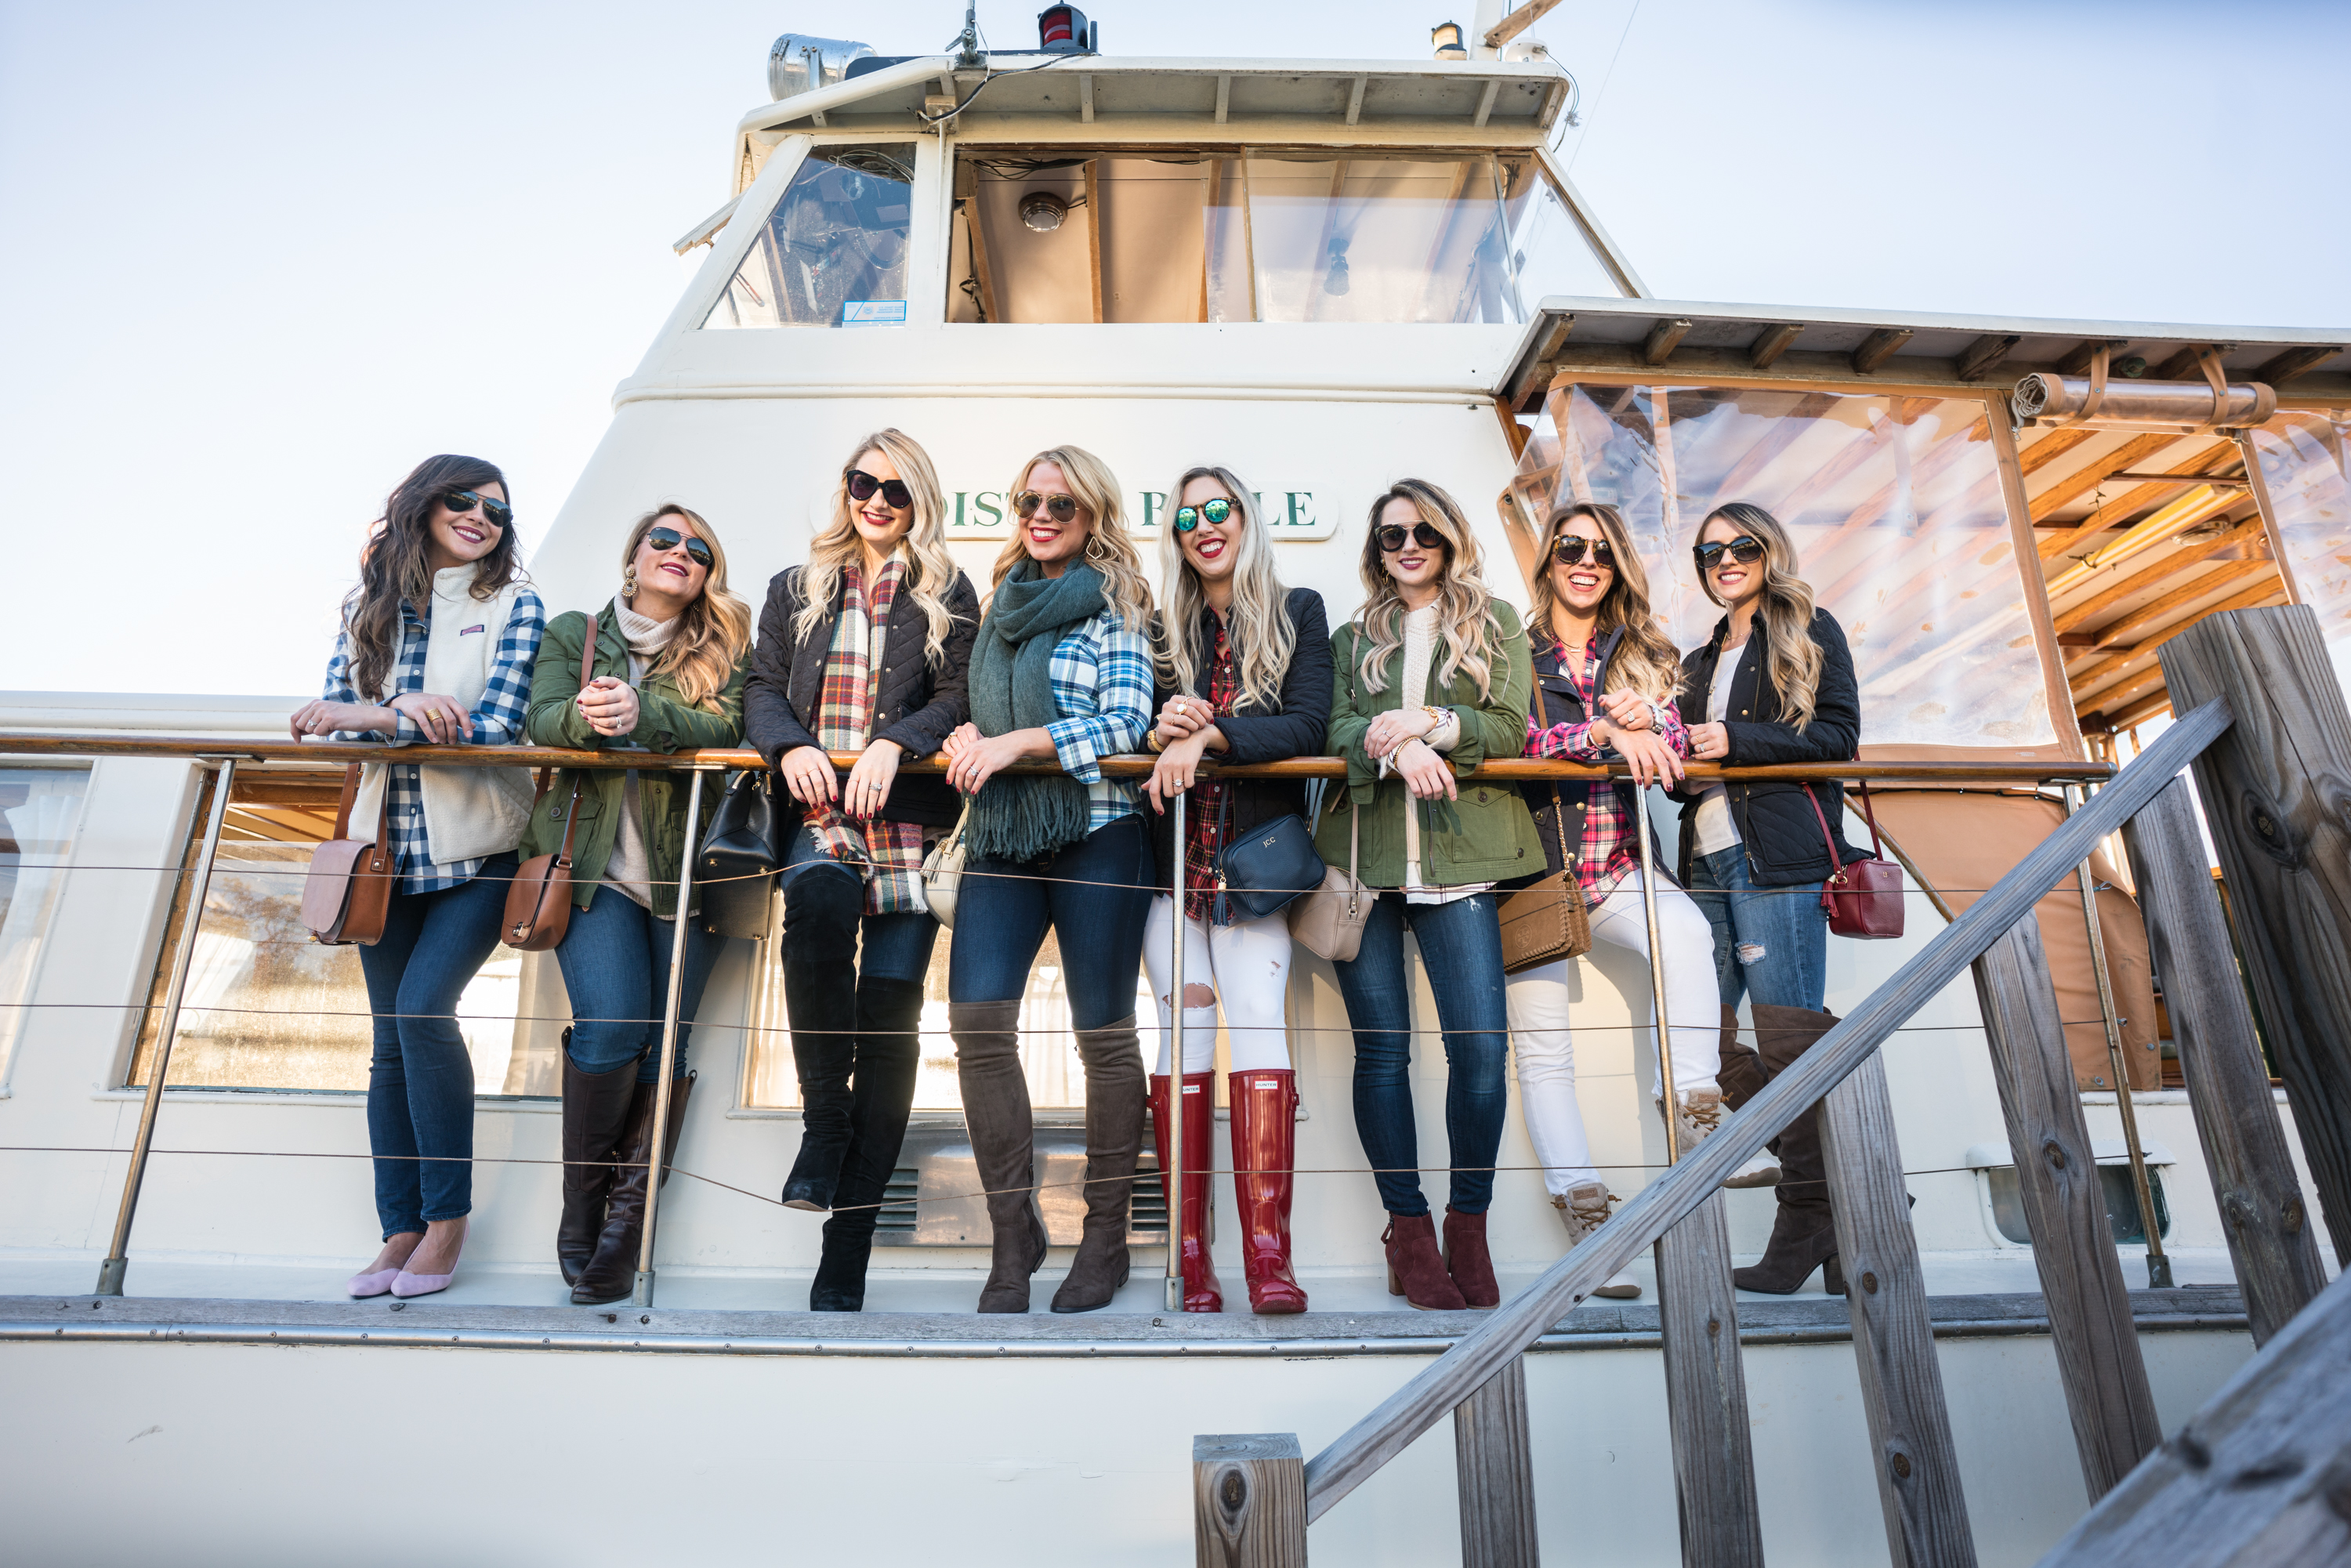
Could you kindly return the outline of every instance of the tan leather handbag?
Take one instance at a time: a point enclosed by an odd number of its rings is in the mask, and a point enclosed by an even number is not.
[[[385,787],[375,835],[371,841],[349,839],[349,821],[360,779],[360,765],[351,764],[346,769],[333,839],[314,848],[303,890],[300,916],[317,942],[325,945],[372,945],[381,938],[393,883],[388,828],[389,780]]]
[[[564,937],[571,907],[572,844],[577,825],[581,770],[574,769],[574,783],[564,816],[566,824],[560,849],[556,853],[537,855],[520,865],[508,889],[501,939],[507,946],[520,951],[545,951],[556,947]],[[579,687],[583,691],[592,679],[592,664],[598,634],[598,618],[592,612],[588,617]],[[542,772],[532,814],[547,789],[548,777]]]
[[[1562,871],[1546,876],[1504,899],[1499,911],[1504,970],[1506,976],[1587,952],[1592,945],[1588,912],[1565,845],[1563,800],[1554,785],[1555,823],[1560,841]],[[1646,831],[1646,821],[1639,821],[1636,829]]]
[[[1288,904],[1288,925],[1294,940],[1320,956],[1332,961],[1352,961],[1357,956],[1367,918],[1377,897],[1359,880],[1361,810],[1351,802],[1350,858],[1344,872],[1334,866],[1327,867],[1322,886]]]

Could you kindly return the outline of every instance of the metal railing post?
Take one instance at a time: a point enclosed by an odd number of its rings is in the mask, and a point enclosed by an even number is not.
[[[645,1203],[638,1267],[631,1303],[646,1308],[653,1304],[655,1280],[653,1258],[657,1208],[664,1165],[680,1013],[694,864],[698,841],[699,814],[705,771],[697,768],[692,774],[680,868],[654,1109],[649,1151]]]
[[[205,834],[195,867],[176,945],[154,1056],[108,1255],[103,1260],[93,1295],[121,1297],[127,1270],[127,1249],[169,1067],[182,1003],[233,787],[235,758],[221,758],[214,779],[213,798]]]
[[[1184,1282],[1181,1267],[1184,1190],[1182,1182],[1186,1026],[1184,1001],[1186,936],[1186,810],[1188,792],[1177,791],[1170,795],[1175,894],[1169,1000],[1170,1027],[1167,1035],[1170,1065],[1166,1136],[1173,1174],[1163,1171],[1168,1233],[1164,1310],[1180,1313],[1184,1305]]]
[[[2173,1285],[2171,1266],[2163,1246],[2137,1124],[2095,897],[2095,882],[2090,860],[2083,860],[2076,873],[2084,910],[2092,962],[2122,1129],[2146,1245],[2149,1289],[2168,1289]],[[2082,786],[2067,781],[2062,785],[2065,816],[2070,819],[2082,805]]]

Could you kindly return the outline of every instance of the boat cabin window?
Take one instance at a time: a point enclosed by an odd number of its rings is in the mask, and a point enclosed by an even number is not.
[[[911,142],[816,147],[809,152],[724,294],[702,325],[707,328],[799,326],[832,327],[904,323],[914,153]]]
[[[1579,384],[1553,392],[1505,502],[1513,527],[1541,528],[1558,495],[1619,507],[1640,546],[1655,603],[1678,647],[1703,646],[1723,612],[1702,593],[1691,550],[1707,514],[1736,499],[1759,504],[1789,528],[1817,604],[1835,616],[1851,643],[1862,702],[1862,730],[1871,746],[2019,748],[2059,744],[1988,423],[1992,409],[1983,399],[1687,386]]]
[[[1531,152],[1391,154],[1335,157],[1326,151],[1113,152],[1055,149],[963,152],[957,165],[948,319],[970,323],[1288,321],[1520,323],[1544,294],[1619,294]]]
[[[5,1082],[15,1042],[21,1033],[44,941],[62,884],[89,778],[87,770],[20,768],[0,768],[0,1082]]]
[[[2313,607],[2339,674],[2351,682],[2351,423],[2339,411],[2283,411],[2250,436],[2274,510],[2283,553],[2302,602]]]
[[[365,1092],[372,1044],[371,1010],[357,947],[314,943],[300,916],[301,892],[312,851],[333,835],[340,775],[262,772],[237,776],[193,949],[168,1077],[172,1086],[265,1090]],[[463,994],[455,1012],[474,1066],[476,1093],[551,1095],[559,1092],[558,1039],[569,1016],[553,953],[525,955],[499,946]],[[145,1011],[125,1082],[143,1086],[152,1071],[173,951],[187,915],[187,893],[211,802],[208,783],[186,822],[182,874],[160,944]]]

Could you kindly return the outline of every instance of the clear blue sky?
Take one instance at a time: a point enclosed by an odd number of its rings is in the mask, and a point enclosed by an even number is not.
[[[0,10],[0,408],[16,591],[0,626],[0,688],[291,694],[313,689],[360,533],[388,487],[421,455],[451,449],[492,456],[512,474],[528,543],[549,521],[607,423],[611,388],[632,369],[692,270],[667,245],[725,199],[731,126],[766,96],[765,49],[786,28],[864,38],[884,54],[935,50],[960,26],[960,5],[496,4],[181,5],[6,1]],[[1533,29],[1583,84],[1583,125],[1562,144],[1577,179],[1658,295],[1704,299],[2346,328],[2346,199],[2335,88],[2351,51],[2351,5],[2301,3],[2017,4],[2012,0],[1570,0]],[[1423,58],[1431,25],[1472,15],[1454,0],[1289,5],[1106,0],[1093,8],[1109,54]],[[1032,42],[1034,3],[980,7],[997,46]]]

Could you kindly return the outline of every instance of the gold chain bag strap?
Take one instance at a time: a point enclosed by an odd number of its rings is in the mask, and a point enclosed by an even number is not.
[[[313,849],[301,899],[301,919],[317,942],[325,945],[374,945],[383,934],[393,880],[388,824],[389,782],[386,779],[376,832],[371,841],[349,839],[349,823],[360,777],[360,766],[355,763],[346,768],[333,838]]]
[[[569,803],[563,811],[566,825],[560,849],[557,853],[538,855],[522,863],[508,889],[501,936],[507,946],[520,951],[546,951],[558,946],[566,933],[571,903],[572,846],[576,830],[582,770],[576,768]],[[598,616],[589,613],[579,685],[582,692],[592,680],[592,664],[599,633]],[[533,811],[546,792],[548,779],[542,771]]]
[[[1586,953],[1593,944],[1584,898],[1566,849],[1563,799],[1554,784],[1555,827],[1559,837],[1562,871],[1546,876],[1504,899],[1499,911],[1504,973],[1509,975]],[[1646,824],[1636,818],[1636,830],[1646,831]]]

